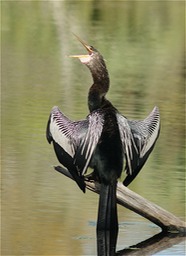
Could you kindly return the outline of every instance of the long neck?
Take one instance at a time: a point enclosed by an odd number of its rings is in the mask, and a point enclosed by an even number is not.
[[[108,92],[109,88],[109,77],[107,69],[105,64],[104,61],[102,62],[96,63],[96,65],[87,65],[90,70],[92,75],[93,81],[94,82],[89,91],[88,98],[88,104],[90,112],[101,107],[104,101],[106,93]]]

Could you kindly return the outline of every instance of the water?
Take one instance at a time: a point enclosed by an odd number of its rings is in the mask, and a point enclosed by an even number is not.
[[[134,2],[122,1],[118,2],[80,1],[28,1],[2,1],[2,89],[1,93],[2,107],[2,239],[2,255],[96,255],[96,225],[98,196],[88,191],[84,196],[74,183],[53,170],[52,166],[58,163],[51,146],[45,140],[45,132],[47,120],[52,106],[57,105],[72,119],[80,119],[85,117],[88,112],[86,98],[91,79],[88,69],[77,60],[67,58],[71,54],[81,54],[85,51],[72,34],[72,31],[88,42],[98,48],[105,57],[111,80],[111,86],[108,97],[119,110],[126,116],[130,118],[144,118],[152,109],[155,105],[159,105],[161,116],[161,133],[157,144],[149,160],[130,188],[141,195],[183,219],[185,215],[184,206],[185,201],[184,192],[185,187],[184,98],[184,2],[180,1],[174,2]],[[145,240],[160,232],[159,228],[141,217],[122,207],[118,207],[120,227],[117,250],[121,250]],[[184,255],[185,249],[183,240],[178,240],[174,245],[154,253],[154,255]]]

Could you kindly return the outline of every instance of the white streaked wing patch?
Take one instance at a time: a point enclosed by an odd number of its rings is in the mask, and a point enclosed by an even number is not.
[[[95,149],[98,143],[101,136],[102,131],[104,122],[104,118],[103,114],[101,114],[100,110],[99,112],[95,111],[96,112],[92,112],[88,117],[89,127],[88,125],[88,130],[83,141],[82,140],[81,149],[81,153],[82,157],[84,154],[85,161],[86,159],[85,165],[82,171],[82,176],[85,173]]]
[[[143,121],[144,125],[145,126],[147,127],[148,135],[145,142],[143,147],[140,153],[140,157],[143,157],[149,150],[152,147],[156,140],[157,139],[160,127],[160,118],[159,111],[157,107],[155,107],[148,117]]]
[[[82,139],[85,135],[88,127],[88,121],[86,120],[76,121],[72,121],[63,114],[57,106],[56,106],[52,108],[50,120],[50,132],[52,136],[56,143],[58,143],[63,150],[64,150],[73,158],[75,154],[75,152],[78,146],[79,146]]]
[[[138,150],[135,144],[133,136],[131,132],[131,130],[127,120],[125,117],[118,113],[119,114],[116,114],[118,124],[120,133],[120,137],[121,137],[124,154],[126,158],[129,168],[129,173],[132,174],[132,168],[131,161],[133,158],[132,147],[138,154]]]
[[[73,157],[75,153],[74,147],[72,143],[68,134],[68,130],[65,131],[65,128],[62,130],[59,125],[56,121],[56,119],[51,116],[50,131],[55,142],[59,144],[69,155],[73,158]]]
[[[143,158],[145,155],[151,148],[154,144],[156,140],[158,137],[158,135],[160,127],[160,118],[159,111],[157,107],[154,107],[154,108],[147,118],[146,118],[143,120],[129,120],[129,124],[132,130],[133,135],[137,142],[137,146],[139,151],[140,156],[138,157]]]
[[[142,158],[149,150],[153,145],[155,141],[156,140],[158,135],[159,129],[157,126],[156,128],[152,134],[147,140],[144,145],[140,153],[140,157]]]

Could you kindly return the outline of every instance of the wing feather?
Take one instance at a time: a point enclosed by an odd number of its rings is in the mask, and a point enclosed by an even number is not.
[[[59,109],[58,107],[53,107],[49,119],[47,126],[46,136],[49,143],[53,142],[54,149],[57,157],[60,163],[66,167],[74,178],[83,191],[84,189],[83,185],[79,179],[86,172],[95,149],[98,143],[101,136],[104,121],[104,117],[101,111],[94,111],[87,116],[87,119],[80,121],[72,121],[65,116]]]
[[[139,141],[141,148],[140,153],[140,157],[143,158],[148,151],[149,151],[156,141],[159,135],[160,127],[160,118],[159,109],[156,107],[155,107],[148,117],[145,119],[141,121],[129,121],[132,131],[134,135]]]
[[[160,117],[159,110],[156,106],[154,108],[148,117],[143,120],[128,120],[120,114],[117,115],[120,132],[121,140],[122,140],[124,156],[126,160],[126,164],[125,168],[127,175],[128,175],[124,181],[124,185],[129,185],[139,172],[148,158],[152,150],[159,135],[160,127]]]
[[[123,149],[124,157],[126,160],[128,167],[128,172],[131,176],[134,168],[133,164],[134,155],[137,154],[138,154],[138,150],[136,146],[132,132],[127,119],[123,116],[121,114],[117,113],[117,115],[116,115],[119,128],[122,145]]]
[[[82,139],[85,135],[88,128],[88,124],[87,120],[76,121],[72,121],[65,116],[59,109],[58,107],[53,107],[47,125],[46,136],[49,143],[53,142],[54,149],[57,157],[60,163],[67,168],[81,189],[85,192],[85,184],[83,179],[79,173],[77,168],[74,164],[74,156],[76,151],[79,146]]]
[[[100,110],[96,110],[89,114],[87,118],[88,122],[88,129],[85,135],[83,140],[81,140],[81,143],[76,153],[75,158],[75,164],[78,165],[79,171],[80,171],[82,175],[84,175],[87,169],[93,154],[100,139],[103,128],[104,120],[104,116]]]
[[[76,121],[72,121],[68,118],[60,111],[58,107],[53,107],[49,118],[49,122],[47,130],[47,137],[49,142],[50,142],[50,138],[60,145],[66,152],[67,153],[73,158],[75,154],[75,152],[80,143],[81,139],[85,136],[88,126],[88,124],[87,120]]]

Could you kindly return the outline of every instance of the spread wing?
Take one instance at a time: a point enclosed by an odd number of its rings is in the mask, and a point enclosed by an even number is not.
[[[120,114],[117,114],[117,118],[122,142],[124,155],[126,162],[125,168],[127,175],[123,183],[126,187],[129,185],[139,172],[145,163],[154,147],[156,141],[159,135],[160,127],[160,116],[158,108],[155,106],[153,110],[148,117],[143,120],[128,120]]]
[[[67,168],[80,188],[85,192],[85,184],[82,175],[85,173],[97,144],[101,135],[102,129],[103,119],[100,113],[96,111],[90,114],[85,120],[77,121],[72,121],[65,116],[59,109],[58,107],[53,107],[48,121],[46,133],[47,139],[49,143],[53,142],[54,149],[57,157],[60,163]]]
[[[88,128],[86,133],[84,137],[81,141],[80,146],[79,146],[75,156],[75,163],[78,167],[80,171],[81,174],[84,175],[90,162],[92,156],[95,150],[101,136],[103,128],[104,120],[104,115],[100,110],[96,110],[89,114],[87,118],[88,120]]]

